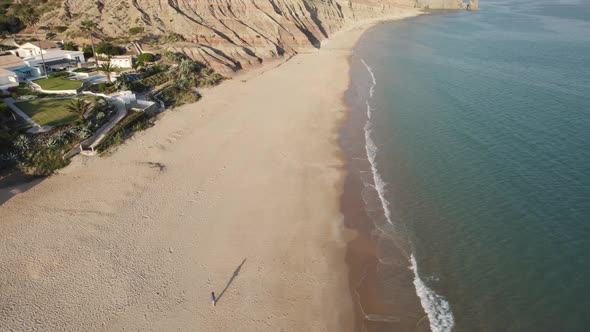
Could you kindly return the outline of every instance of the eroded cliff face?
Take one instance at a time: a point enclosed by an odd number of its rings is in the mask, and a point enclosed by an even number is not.
[[[462,9],[467,7],[462,0],[417,0],[416,2],[417,6],[421,8],[434,9]]]
[[[82,0],[65,0],[59,11],[44,15],[42,24],[64,25],[64,21],[69,26],[68,33],[72,36],[83,37],[76,31],[81,20],[91,18],[97,22],[102,35],[114,37],[127,36],[130,27],[144,27],[144,36],[151,36],[155,39],[164,37],[173,33],[182,35],[184,41],[167,42],[161,46],[166,49],[182,52],[223,72],[233,71],[260,63],[265,59],[287,54],[293,54],[305,48],[317,47],[320,41],[348,25],[360,20],[386,16],[407,8],[428,5],[432,8],[455,8],[445,4],[462,0],[100,0],[96,1]]]

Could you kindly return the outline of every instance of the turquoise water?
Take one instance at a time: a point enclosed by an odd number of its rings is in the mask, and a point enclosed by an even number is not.
[[[368,102],[367,150],[375,172],[371,180],[377,184],[391,228],[383,228],[385,232],[392,232],[417,265],[419,277],[415,282],[434,331],[590,331],[590,1],[512,1],[494,0],[480,2],[481,11],[442,13],[377,26],[363,37],[353,57],[353,83]],[[374,84],[368,69],[374,73]]]

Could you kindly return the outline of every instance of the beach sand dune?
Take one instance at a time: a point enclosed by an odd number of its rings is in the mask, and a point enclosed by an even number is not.
[[[273,69],[261,68],[235,78],[205,93],[201,102],[166,112],[153,128],[139,134],[105,158],[76,158],[69,167],[0,205],[0,330],[167,330],[218,331],[343,331],[354,326],[353,306],[348,287],[347,270],[344,259],[347,238],[339,208],[344,166],[337,143],[339,127],[348,112],[341,98],[348,84],[349,52],[367,25],[362,26],[331,38],[321,50],[301,54]],[[220,299],[214,308],[209,301],[210,292],[214,290]]]

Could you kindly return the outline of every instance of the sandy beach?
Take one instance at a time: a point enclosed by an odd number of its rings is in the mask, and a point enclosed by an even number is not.
[[[347,243],[355,234],[345,228],[339,206],[346,166],[338,145],[338,131],[348,112],[342,98],[349,84],[349,59],[352,48],[365,30],[376,22],[364,22],[325,41],[321,49],[299,54],[286,62],[272,64],[240,75],[205,93],[201,102],[165,112],[154,127],[142,132],[104,158],[77,157],[69,167],[0,205],[0,330],[152,330],[231,331],[352,331],[356,325],[345,257]],[[218,296],[217,307],[212,307],[208,296],[213,290]],[[392,19],[417,15],[417,11],[405,10]]]

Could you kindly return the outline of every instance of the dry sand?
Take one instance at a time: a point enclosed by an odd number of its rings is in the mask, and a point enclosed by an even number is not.
[[[203,101],[166,112],[153,128],[137,135],[106,158],[77,157],[69,167],[0,205],[0,330],[174,330],[211,331],[343,331],[354,328],[353,303],[348,289],[347,268],[344,259],[347,238],[339,208],[344,166],[337,143],[339,126],[348,112],[341,98],[349,83],[348,59],[352,47],[369,24],[364,24],[329,39],[321,50],[298,55],[279,66],[252,71],[206,92]],[[209,302],[209,292],[223,293],[214,309]],[[399,17],[416,14],[410,10]]]

